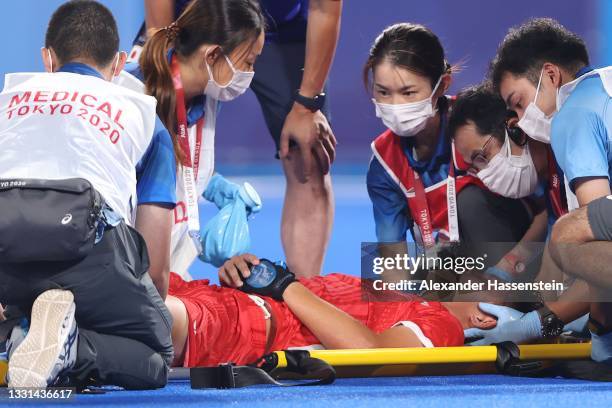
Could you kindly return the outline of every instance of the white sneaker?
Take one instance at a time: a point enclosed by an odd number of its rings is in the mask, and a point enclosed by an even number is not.
[[[23,318],[18,325],[15,326],[11,331],[11,333],[6,343],[6,352],[7,358],[10,358],[13,352],[23,341],[27,335],[29,328],[29,321],[25,318]]]
[[[73,367],[76,361],[77,342],[78,332],[75,320],[75,307],[73,294],[69,291],[57,289],[52,289],[41,294],[33,304],[29,331],[21,343],[14,349],[9,357],[8,380],[8,387],[32,387],[43,388],[54,384],[62,373]]]

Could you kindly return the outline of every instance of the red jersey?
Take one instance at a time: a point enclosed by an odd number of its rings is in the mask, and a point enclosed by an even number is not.
[[[241,365],[252,363],[268,352],[296,347],[304,347],[319,344],[318,340],[308,328],[303,325],[284,303],[267,297],[262,297],[270,307],[276,328],[270,350],[266,350],[266,329],[264,312],[247,294],[238,290],[209,284],[209,280],[183,281],[178,275],[171,273],[169,294],[180,299],[187,309],[189,324],[188,342],[184,365],[188,367],[201,366],[211,366],[231,362]],[[376,301],[373,296],[362,290],[360,278],[339,274],[300,279],[302,284],[315,294],[360,321],[373,331],[379,333],[398,325],[412,329],[425,347],[463,346],[463,330],[459,321],[440,303],[426,301],[414,296],[407,297],[402,301]]]

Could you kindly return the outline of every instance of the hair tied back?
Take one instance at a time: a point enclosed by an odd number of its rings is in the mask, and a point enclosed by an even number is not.
[[[175,20],[174,22],[169,25],[162,28],[166,35],[167,40],[169,41],[173,41],[179,35],[180,29],[180,28]]]

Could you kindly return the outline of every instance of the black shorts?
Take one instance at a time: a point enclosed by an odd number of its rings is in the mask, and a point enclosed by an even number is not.
[[[279,149],[280,137],[285,119],[292,107],[294,94],[296,90],[300,88],[302,79],[305,59],[305,42],[283,42],[269,41],[265,46],[255,65],[255,75],[251,87],[259,102],[269,131],[275,142],[277,153]],[[330,120],[328,99],[322,110],[326,117]]]
[[[612,241],[612,195],[600,198],[590,202],[587,206],[587,214],[590,227],[596,240],[601,241]]]

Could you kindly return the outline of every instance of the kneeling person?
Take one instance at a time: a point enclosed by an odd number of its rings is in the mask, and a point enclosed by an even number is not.
[[[170,334],[171,318],[148,273],[149,262],[144,239],[127,224],[134,209],[137,188],[136,167],[151,146],[155,115],[155,100],[108,82],[122,70],[126,56],[118,53],[119,38],[115,21],[109,10],[95,1],[68,1],[54,13],[49,25],[43,57],[48,73],[7,75],[4,89],[0,96],[0,196],[3,204],[3,245],[10,234],[9,246],[0,245],[0,303],[7,305],[7,315],[18,309],[31,318],[28,334],[23,338],[21,327],[14,327],[7,343],[9,363],[8,381],[10,387],[44,387],[58,383],[85,386],[92,384],[112,384],[130,388],[152,388],[164,386],[173,352]],[[76,254],[66,247],[67,253],[48,255],[54,244],[30,219],[42,219],[32,208],[50,218],[60,212],[54,232],[61,228],[76,230],[90,228],[89,247]],[[97,203],[88,208],[89,219],[62,210],[70,207],[80,188],[91,192]],[[69,191],[59,203],[48,198],[58,196],[58,191]],[[34,184],[40,187],[38,191],[30,189]]]

